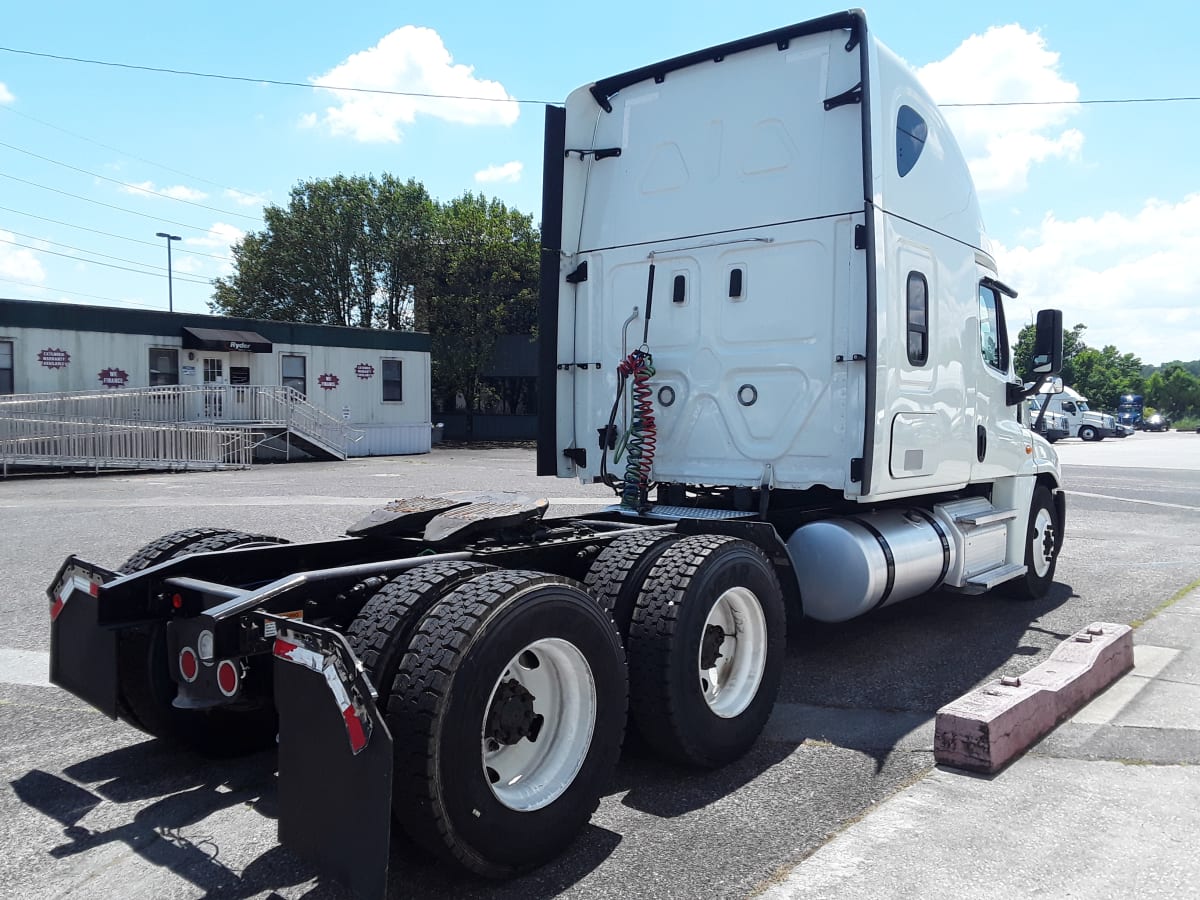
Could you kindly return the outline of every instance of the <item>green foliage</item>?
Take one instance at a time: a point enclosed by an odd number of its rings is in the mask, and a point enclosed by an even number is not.
[[[1179,420],[1200,415],[1200,379],[1181,365],[1168,364],[1163,370],[1154,372],[1146,381],[1146,401],[1178,424]]]
[[[249,234],[233,247],[234,274],[216,280],[211,309],[229,315],[320,324],[429,331],[433,340],[433,394],[452,410],[460,393],[471,413],[489,400],[480,372],[489,359],[498,333],[533,334],[536,324],[540,237],[531,217],[481,195],[466,194],[442,205],[431,199],[420,182],[385,176],[343,176],[302,182],[292,189],[287,206],[264,209],[265,229]]]
[[[1114,345],[1108,345],[1099,350],[1089,347],[1082,338],[1087,325],[1080,323],[1064,331],[1064,363],[1062,373],[1064,383],[1087,397],[1093,409],[1115,409],[1122,393],[1143,393],[1142,365],[1139,358],[1130,353],[1121,354]],[[1014,366],[1017,373],[1027,381],[1033,380],[1030,374],[1035,331],[1035,325],[1029,324],[1020,331],[1014,354]]]

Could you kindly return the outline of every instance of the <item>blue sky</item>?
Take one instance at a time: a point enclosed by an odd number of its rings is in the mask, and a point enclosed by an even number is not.
[[[539,218],[543,111],[538,104],[418,101],[98,67],[0,50],[0,296],[166,308],[164,230],[184,238],[174,245],[175,309],[204,312],[211,290],[207,280],[228,271],[228,243],[259,226],[262,203],[286,203],[289,189],[301,179],[384,171],[421,180],[438,199],[481,190]],[[741,4],[710,1],[600,4],[355,2],[343,8],[310,2],[156,4],[22,3],[1,14],[0,45],[9,49],[258,78],[560,102],[577,86],[639,65],[830,12],[831,6],[770,0]],[[1086,341],[1138,354],[1146,362],[1200,358],[1200,171],[1195,152],[1200,102],[951,110],[947,113],[973,166],[1003,278],[1022,293],[1012,318],[1023,322],[1040,306],[1061,306],[1068,324],[1087,322]],[[926,3],[887,2],[866,7],[874,33],[916,68],[939,103],[1200,96],[1200,59],[1193,50],[1200,6],[1161,1],[1152,20],[1132,8],[1080,2]]]

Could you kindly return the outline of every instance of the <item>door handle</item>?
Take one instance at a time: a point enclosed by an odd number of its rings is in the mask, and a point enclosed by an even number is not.
[[[984,425],[977,425],[977,460],[982,463],[985,459],[987,447],[987,432]]]

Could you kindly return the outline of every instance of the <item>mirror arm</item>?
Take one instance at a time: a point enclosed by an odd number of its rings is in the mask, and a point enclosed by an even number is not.
[[[1043,373],[1033,382],[1029,388],[1024,388],[1021,384],[1009,382],[1006,386],[1006,401],[1009,406],[1017,405],[1026,398],[1032,396],[1038,392],[1044,384],[1051,380],[1054,376],[1048,373]]]

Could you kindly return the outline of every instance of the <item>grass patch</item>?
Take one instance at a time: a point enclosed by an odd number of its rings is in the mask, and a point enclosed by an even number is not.
[[[1135,620],[1129,624],[1133,629],[1137,629],[1156,616],[1172,606],[1193,591],[1200,587],[1200,578],[1197,579],[1180,589],[1173,595],[1150,612],[1142,619]]]

